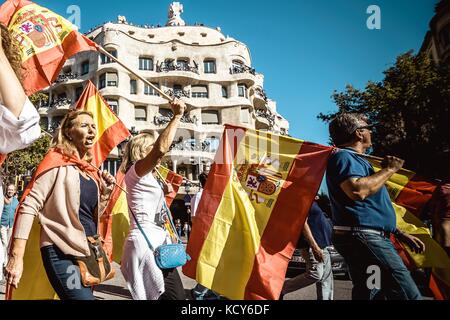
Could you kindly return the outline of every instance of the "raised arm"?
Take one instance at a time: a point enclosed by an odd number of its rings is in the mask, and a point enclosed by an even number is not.
[[[136,162],[135,169],[138,176],[142,177],[146,175],[152,171],[159,163],[165,154],[169,151],[175,137],[176,132],[180,122],[182,116],[183,116],[186,106],[184,102],[180,100],[176,99],[171,105],[174,116],[159,137],[155,143],[153,147],[147,156],[143,159]]]
[[[18,118],[22,111],[27,98],[22,86],[13,69],[5,53],[2,45],[0,45],[0,100],[2,103],[14,116]],[[2,33],[0,37],[2,40],[4,36],[5,37],[3,29],[0,29]]]
[[[383,169],[376,173],[372,175],[367,177],[357,178],[352,178],[348,179],[341,184],[341,188],[347,196],[351,199],[355,201],[364,201],[368,197],[376,193],[383,187],[390,177],[402,168],[404,163],[404,160],[395,157],[389,156],[384,159],[383,164]]]

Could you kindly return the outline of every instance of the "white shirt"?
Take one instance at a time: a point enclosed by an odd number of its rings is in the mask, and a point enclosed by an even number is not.
[[[191,200],[191,216],[194,217],[196,216],[196,212],[198,208],[199,203],[201,199],[203,191],[203,189],[201,189],[198,193],[193,196]]]
[[[12,112],[0,103],[0,154],[7,154],[16,150],[24,149],[40,137],[41,132],[39,124],[40,117],[36,109],[27,97],[23,109],[18,118],[14,116]]]
[[[128,194],[127,195],[127,201],[130,208],[138,220],[141,227],[145,229],[147,236],[154,249],[166,241],[167,233],[163,227],[163,222],[159,214],[161,213],[164,201],[165,201],[163,190],[151,172],[142,178],[138,176],[133,165],[128,171],[125,177],[125,180]],[[131,233],[140,233],[131,212],[129,212],[130,218]]]

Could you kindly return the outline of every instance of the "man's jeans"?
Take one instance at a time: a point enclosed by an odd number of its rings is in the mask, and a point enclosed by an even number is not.
[[[334,284],[331,259],[330,253],[327,248],[322,250],[324,259],[324,262],[318,262],[314,256],[312,249],[302,249],[302,256],[304,257],[306,264],[306,272],[294,278],[285,281],[282,292],[283,295],[309,286],[315,283],[317,292],[317,300],[333,300],[333,290]]]
[[[349,268],[353,283],[352,300],[422,300],[421,295],[409,272],[394,247],[390,239],[377,234],[358,232],[349,233],[343,234],[333,234],[333,243],[336,249],[344,258]],[[376,279],[376,272],[378,266],[380,271],[379,279]],[[381,289],[375,286],[376,282],[381,283]]]

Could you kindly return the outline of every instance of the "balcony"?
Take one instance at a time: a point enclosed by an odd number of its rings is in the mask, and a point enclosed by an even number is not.
[[[169,123],[173,116],[171,113],[169,116],[155,116],[154,119],[153,123],[157,126],[162,126],[168,123]],[[197,126],[198,124],[198,118],[195,116],[191,117],[187,114],[184,114],[182,118],[181,117],[181,122],[187,124],[193,124]]]
[[[192,97],[191,96],[191,94],[189,90],[174,90],[170,89],[166,91],[165,90],[165,94],[170,95],[168,96],[174,97],[179,99],[183,97],[188,98]]]
[[[60,74],[56,80],[55,83],[62,83],[66,82],[70,80],[76,80],[78,78],[78,74],[70,73],[66,73],[68,74]]]
[[[258,86],[258,87],[255,88],[255,92],[257,96],[261,98],[266,102],[268,102],[268,98],[264,89]]]
[[[234,75],[235,74],[249,73],[255,76],[256,75],[256,71],[255,69],[248,66],[244,65],[233,64],[231,68],[230,69],[230,74]]]
[[[72,102],[72,100],[67,98],[60,98],[58,99],[54,99],[51,103],[49,107],[51,108],[49,109],[59,109],[65,107],[69,108],[71,106]]]
[[[197,74],[199,74],[198,67],[196,66],[192,66],[186,63],[171,63],[163,62],[158,65],[157,66],[156,70],[158,73],[165,72],[178,71],[191,72]]]
[[[217,152],[218,146],[218,144],[215,146],[212,145],[211,141],[206,140],[199,142],[201,141],[184,141],[180,138],[177,142],[173,143],[170,149],[172,151],[198,152],[214,153]]]
[[[261,110],[259,109],[255,111],[255,114],[258,121],[268,126],[269,129],[272,129],[274,127],[275,123],[275,115],[274,115],[270,112],[266,110]]]

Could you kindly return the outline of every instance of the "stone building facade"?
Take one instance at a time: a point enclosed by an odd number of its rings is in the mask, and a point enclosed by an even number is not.
[[[127,22],[125,17],[119,15],[118,22],[109,22],[92,29],[85,35],[168,94],[180,97],[190,106],[184,118],[172,149],[162,163],[193,182],[181,190],[180,196],[198,191],[197,178],[202,171],[208,171],[218,147],[224,124],[229,123],[285,135],[289,134],[289,123],[276,111],[276,103],[268,98],[263,88],[264,76],[251,67],[252,63],[249,49],[244,43],[222,34],[219,28],[214,29],[201,25],[187,26],[180,17],[180,4],[174,3],[170,8],[167,26],[137,26]],[[92,52],[83,52],[68,60],[55,84],[48,90],[49,104],[40,108],[42,126],[51,131],[56,129],[65,114],[79,98],[86,80],[91,80],[112,108],[133,134],[145,129],[162,130],[172,116],[168,102],[155,91],[116,63],[103,55]],[[104,165],[114,174],[119,165],[120,146]]]

